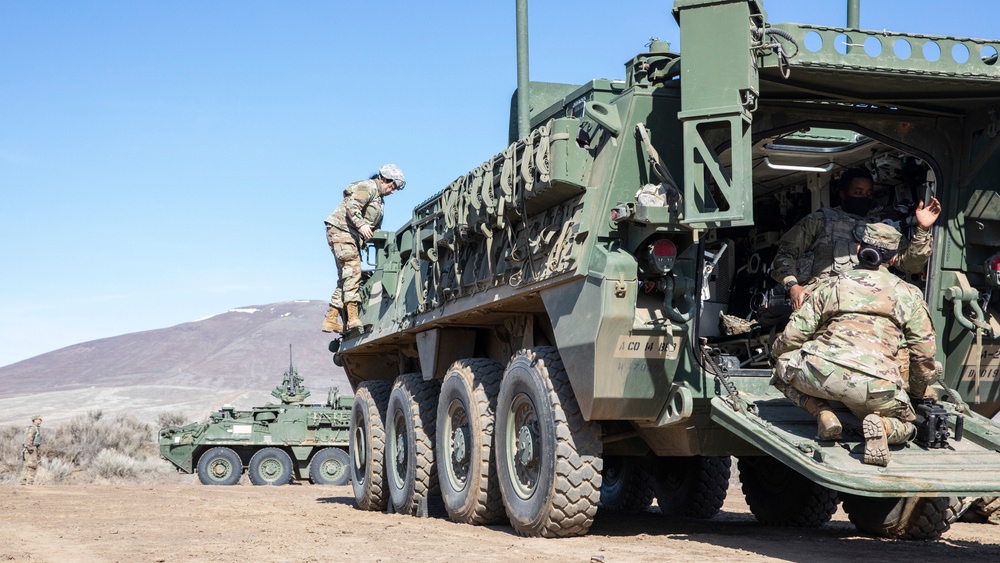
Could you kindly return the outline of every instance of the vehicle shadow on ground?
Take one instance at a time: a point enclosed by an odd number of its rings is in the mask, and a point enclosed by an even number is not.
[[[963,561],[997,561],[1000,551],[995,545],[963,540],[949,540],[947,532],[942,539],[927,541],[897,541],[867,536],[858,531],[850,522],[833,521],[817,528],[778,527],[762,525],[750,514],[721,511],[715,518],[707,520],[667,517],[656,511],[629,513],[599,510],[589,534],[619,537],[634,536],[641,534],[679,539],[745,551],[763,556],[794,561],[818,560],[825,561],[855,561],[875,557],[881,561],[959,558]]]
[[[320,504],[339,504],[351,507],[355,507],[355,499],[352,489],[348,488],[342,493],[338,492],[337,496],[318,497],[316,502]]]
[[[890,561],[913,561],[942,558],[959,559],[964,563],[980,561],[996,563],[1000,550],[997,546],[973,541],[948,539],[947,532],[942,539],[930,541],[896,541],[867,536],[858,531],[849,521],[836,520],[817,528],[780,527],[761,525],[750,513],[722,511],[712,519],[704,520],[663,516],[657,509],[639,513],[599,510],[588,536],[629,537],[647,536],[689,541],[751,553],[761,556],[792,561],[852,562],[875,557],[882,563]],[[353,491],[349,486],[331,491],[334,495],[317,498],[317,503],[355,506]],[[428,511],[431,518],[447,520],[447,512],[435,502]],[[509,525],[489,525],[481,527],[502,534],[517,535]],[[989,524],[979,524],[991,530],[995,528]]]
[[[448,519],[447,511],[440,496],[436,496],[431,498],[428,503],[421,508],[424,512],[423,516],[433,518]],[[317,498],[317,503],[324,504],[341,504],[352,508],[356,507],[356,501],[351,487],[347,486],[343,496],[333,496]],[[381,511],[389,513],[392,510],[388,508]]]

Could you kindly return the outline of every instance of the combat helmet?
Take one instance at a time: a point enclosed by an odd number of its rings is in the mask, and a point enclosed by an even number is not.
[[[379,175],[388,180],[394,182],[396,190],[402,190],[405,185],[405,181],[404,174],[398,166],[394,164],[384,164],[378,171]]]

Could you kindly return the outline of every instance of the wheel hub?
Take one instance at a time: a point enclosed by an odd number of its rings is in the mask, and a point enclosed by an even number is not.
[[[230,469],[227,463],[223,460],[216,460],[211,466],[211,472],[214,477],[219,478],[223,478],[229,474]]]
[[[537,463],[538,454],[537,447],[537,437],[531,426],[526,424],[519,428],[517,438],[517,451],[516,458],[519,464],[525,468],[532,467]]]
[[[406,447],[405,436],[397,434],[396,438],[395,457],[395,462],[401,466],[405,464],[406,458]]]
[[[338,461],[333,459],[329,459],[322,465],[321,469],[324,475],[332,480],[334,480],[340,476],[344,471],[342,464]]]
[[[469,459],[468,442],[468,437],[466,428],[460,427],[454,429],[452,433],[451,443],[452,451],[452,460],[455,465],[463,465],[467,463]]]
[[[273,458],[270,458],[263,461],[260,466],[260,472],[263,477],[268,480],[273,480],[279,476],[281,472],[281,465],[279,461]]]
[[[354,441],[355,447],[353,448],[354,454],[354,464],[357,469],[364,470],[366,463],[367,437],[360,422],[356,427],[354,435]]]
[[[538,424],[538,418],[532,399],[525,394],[521,393],[515,396],[509,409],[507,432],[509,447],[507,455],[511,480],[517,495],[523,499],[528,499],[533,495],[538,482],[542,453],[542,447]]]

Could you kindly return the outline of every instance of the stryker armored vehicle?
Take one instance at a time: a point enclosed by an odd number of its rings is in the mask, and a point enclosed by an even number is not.
[[[515,107],[517,130],[509,146],[416,207],[409,223],[374,237],[375,268],[363,286],[363,328],[330,343],[335,362],[344,367],[356,392],[351,421],[351,473],[358,508],[424,515],[428,500],[440,495],[451,520],[475,524],[508,520],[521,535],[550,537],[586,534],[600,505],[614,509],[645,509],[654,497],[664,515],[711,518],[723,505],[734,455],[749,507],[759,521],[773,525],[818,526],[841,506],[863,532],[891,538],[934,538],[949,528],[964,498],[1000,495],[1000,427],[989,420],[1000,408],[1000,71],[997,41],[858,29],[857,7],[849,5],[847,28],[769,22],[760,0],[675,0],[673,14],[681,29],[682,55],[655,41],[625,64],[625,78],[572,85],[527,82],[520,71]],[[938,359],[944,367],[930,441],[894,447],[888,467],[863,464],[861,422],[842,406],[836,411],[846,429],[840,441],[818,441],[815,419],[771,386],[770,345],[780,327],[767,325],[766,311],[788,297],[768,274],[777,239],[804,215],[838,201],[834,182],[843,170],[856,165],[875,170],[877,198],[908,237],[914,205],[934,194],[944,209],[933,230],[934,252],[922,274],[907,276],[925,295],[937,333]],[[720,314],[747,321],[745,327],[720,326]]]
[[[209,416],[209,421],[181,426],[166,426],[159,431],[160,456],[175,465],[178,471],[185,473],[197,472],[200,482],[207,485],[234,485],[238,483],[245,469],[253,485],[285,485],[296,479],[308,479],[315,484],[330,485],[345,485],[350,479],[347,449],[349,420],[353,398],[340,396],[337,388],[330,389],[326,404],[300,404],[312,393],[305,389],[296,369],[290,365],[281,384],[270,393],[281,402],[239,411],[228,405]]]

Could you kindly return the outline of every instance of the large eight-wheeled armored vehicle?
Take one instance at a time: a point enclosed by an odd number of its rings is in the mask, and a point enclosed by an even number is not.
[[[245,469],[253,485],[284,485],[295,479],[308,479],[316,484],[343,485],[349,481],[348,442],[349,417],[353,400],[351,396],[341,396],[337,388],[330,389],[326,404],[301,404],[312,393],[305,389],[296,369],[290,365],[282,383],[271,392],[280,402],[240,411],[229,405],[210,415],[209,421],[179,426],[165,426],[159,432],[160,457],[170,462],[182,473],[197,472],[200,482],[207,485],[234,485],[238,483]]]
[[[509,520],[519,534],[546,537],[584,534],[601,504],[606,508],[644,508],[655,498],[663,514],[711,518],[723,504],[734,455],[748,504],[759,521],[779,525],[821,525],[841,506],[860,530],[887,537],[931,538],[946,530],[964,498],[1000,495],[1000,427],[989,420],[1000,408],[1000,71],[997,41],[857,29],[856,11],[847,28],[769,23],[759,0],[676,0],[673,13],[680,27],[683,56],[657,41],[627,63],[624,81],[595,80],[583,85],[519,82],[516,110],[523,125],[508,147],[418,206],[408,224],[375,238],[376,268],[364,286],[363,327],[330,344],[356,391],[351,422],[351,469],[357,505],[361,509],[419,513],[439,493],[452,520],[476,524]],[[895,448],[888,467],[864,465],[860,421],[840,408],[846,432],[838,442],[819,442],[814,419],[771,387],[770,345],[778,329],[766,313],[788,299],[767,274],[778,238],[803,215],[837,202],[832,183],[844,169],[856,165],[875,171],[877,198],[901,232],[909,235],[913,206],[934,194],[944,209],[933,231],[934,251],[924,272],[906,278],[922,290],[931,311],[943,371],[932,441]],[[720,325],[720,315],[747,321],[745,326]]]

